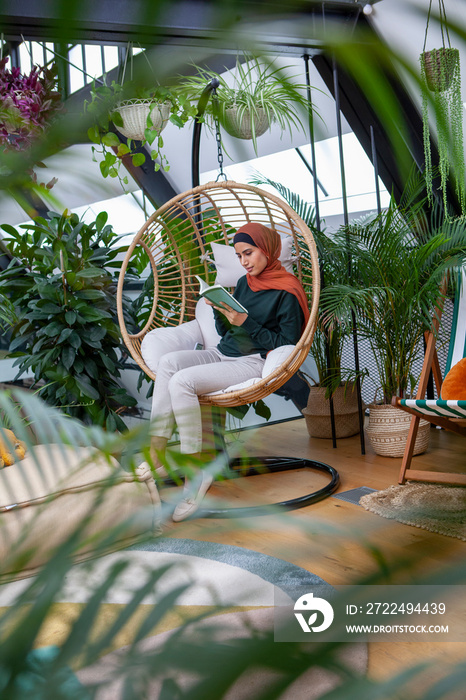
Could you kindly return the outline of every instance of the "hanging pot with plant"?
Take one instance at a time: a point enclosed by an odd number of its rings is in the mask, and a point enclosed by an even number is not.
[[[145,138],[147,128],[153,129],[159,135],[167,125],[170,116],[171,104],[169,101],[161,102],[155,102],[150,100],[138,99],[132,99],[123,101],[116,106],[116,110],[121,117],[122,125],[118,127],[118,131],[125,137],[132,140],[143,141]]]
[[[462,212],[466,214],[466,198],[463,141],[463,105],[461,93],[460,58],[458,49],[451,47],[444,4],[444,0],[439,0],[439,13],[442,38],[442,48],[426,51],[427,37],[432,6],[432,0],[430,0],[423,50],[420,56],[421,72],[423,132],[425,163],[425,179],[429,202],[433,202],[433,170],[430,140],[430,104],[433,109],[438,142],[440,186],[443,196],[444,209],[448,212],[447,185],[451,171],[454,177],[456,193]]]
[[[154,169],[168,171],[170,167],[167,159],[163,152],[164,145],[161,133],[169,121],[180,128],[196,114],[196,108],[176,87],[158,86],[146,87],[132,81],[121,84],[114,81],[109,85],[105,84],[91,86],[91,101],[85,104],[85,110],[93,119],[93,124],[88,130],[88,136],[93,144],[93,154],[101,155],[100,168],[103,176],[118,177],[123,185],[128,184],[128,178],[120,176],[120,168],[124,158],[130,158],[134,167],[143,165],[146,161],[146,155],[138,146],[150,146],[147,154],[154,163]],[[126,138],[126,143],[121,140],[116,131]],[[124,99],[129,95],[134,95],[129,99]]]
[[[305,97],[306,86],[296,83],[293,77],[286,75],[287,67],[280,68],[261,59],[246,54],[237,60],[235,69],[227,71],[221,75],[196,65],[197,75],[181,78],[181,89],[194,100],[198,101],[206,85],[214,79],[218,81],[219,85],[216,91],[216,98],[207,107],[205,113],[212,126],[216,115],[227,133],[237,138],[251,140],[257,154],[257,138],[266,132],[274,122],[278,124],[282,131],[288,130],[290,134],[296,129],[304,130],[299,111],[306,113],[309,107]]]
[[[245,140],[251,140],[264,134],[270,127],[270,121],[265,110],[261,107],[257,107],[254,111],[234,105],[225,109],[224,114],[224,128],[231,136]]]

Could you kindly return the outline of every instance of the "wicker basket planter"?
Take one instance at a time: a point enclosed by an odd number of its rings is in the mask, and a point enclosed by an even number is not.
[[[404,453],[412,416],[386,404],[369,404],[369,423],[365,433],[376,454],[391,457],[402,457]],[[421,419],[413,455],[424,453],[428,448],[430,436],[430,423]]]
[[[263,108],[257,107],[255,112],[251,115],[251,113],[247,108],[242,114],[242,119],[239,118],[239,111],[238,107],[234,106],[225,109],[225,119],[224,128],[230,135],[240,139],[249,140],[253,139],[252,123],[254,123],[254,134],[256,138],[264,134],[270,128],[270,122],[266,112]]]
[[[305,418],[308,431],[311,437],[324,438],[328,439],[332,438],[330,411],[330,401],[325,398],[325,388],[317,387],[311,387],[307,405],[302,411]],[[359,422],[357,398],[357,394],[348,387],[345,394],[345,387],[338,387],[333,396],[336,438],[343,438],[352,436],[359,432]]]
[[[116,109],[119,113],[123,121],[123,127],[118,127],[118,131],[127,138],[140,141],[144,139],[145,135],[145,131],[148,127],[147,123],[147,119],[150,114],[153,125],[151,128],[160,133],[165,127],[169,119],[171,103],[167,102],[162,103],[158,102],[139,100],[128,100],[117,105]]]
[[[423,63],[425,71],[426,82],[429,90],[433,92],[443,92],[450,88],[455,70],[456,63],[459,59],[459,53],[458,49],[450,48],[441,48],[421,53],[421,60]]]

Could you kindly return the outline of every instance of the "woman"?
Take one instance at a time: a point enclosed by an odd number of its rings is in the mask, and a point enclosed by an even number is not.
[[[151,443],[152,451],[161,459],[176,422],[180,439],[180,451],[197,459],[201,458],[202,438],[202,418],[198,396],[223,389],[243,381],[260,376],[267,353],[274,348],[288,344],[296,344],[309,317],[307,298],[299,280],[283,268],[278,258],[281,250],[281,239],[277,232],[259,223],[249,223],[239,228],[233,240],[236,253],[247,273],[238,280],[234,295],[249,313],[240,313],[226,306],[214,308],[216,327],[221,339],[217,346],[201,350],[187,350],[168,353],[161,358],[157,370],[151,416],[153,437]],[[196,511],[213,480],[210,474],[203,472],[195,488],[185,481],[184,498],[176,507],[172,517],[175,522],[186,519]],[[163,476],[167,473],[158,461],[157,473]]]

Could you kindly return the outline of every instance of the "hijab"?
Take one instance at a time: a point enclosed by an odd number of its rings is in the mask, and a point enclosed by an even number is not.
[[[250,242],[265,254],[267,258],[267,264],[263,271],[257,276],[246,275],[247,283],[252,291],[257,291],[271,289],[284,290],[291,293],[297,298],[304,315],[304,325],[308,320],[310,315],[307,297],[299,280],[291,273],[285,270],[279,259],[281,248],[281,239],[279,234],[274,230],[262,224],[250,222],[239,228],[232,242]]]

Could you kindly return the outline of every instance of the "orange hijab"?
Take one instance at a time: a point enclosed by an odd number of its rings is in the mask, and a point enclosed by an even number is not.
[[[310,316],[307,297],[299,280],[292,274],[285,270],[279,259],[281,248],[281,238],[276,231],[262,224],[250,222],[239,228],[236,232],[247,234],[258,248],[265,254],[268,260],[267,265],[263,271],[257,276],[246,275],[247,282],[252,291],[257,291],[269,289],[281,289],[291,293],[296,296],[304,315],[304,324],[305,326]]]

